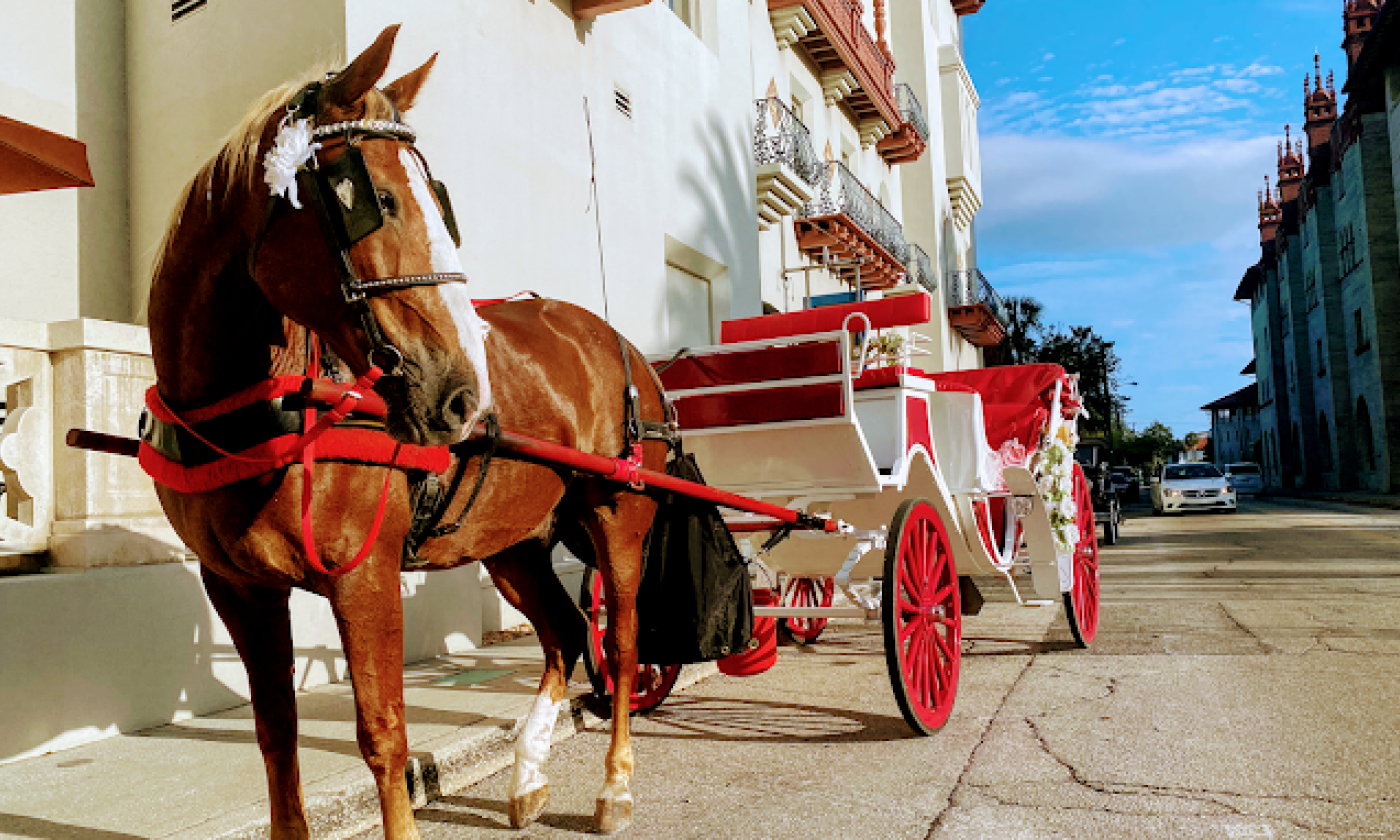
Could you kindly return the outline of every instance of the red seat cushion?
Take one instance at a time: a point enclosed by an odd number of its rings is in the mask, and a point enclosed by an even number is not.
[[[932,315],[932,297],[927,293],[921,293],[817,308],[788,313],[722,321],[721,343],[734,343],[841,330],[845,317],[854,312],[861,312],[869,318],[871,330],[928,323]],[[850,328],[860,330],[866,325],[859,319],[854,319]]]
[[[1031,406],[1037,405],[1049,409],[1053,398],[1054,385],[1066,376],[1065,370],[1057,364],[1040,363],[948,372],[930,375],[938,382],[956,383],[969,386],[982,394],[984,404],[997,404]]]
[[[1064,369],[1056,364],[1040,363],[949,372],[931,375],[942,390],[945,385],[958,385],[972,388],[982,395],[987,440],[992,449],[999,449],[1005,441],[1015,439],[1029,449],[1035,448],[1050,418],[1055,385],[1066,377]]]

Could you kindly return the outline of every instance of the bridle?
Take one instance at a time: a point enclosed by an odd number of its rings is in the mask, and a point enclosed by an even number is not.
[[[346,152],[335,162],[320,163],[313,152],[295,173],[298,190],[312,205],[325,240],[333,255],[343,299],[357,315],[370,346],[368,358],[371,368],[391,376],[402,372],[403,356],[385,336],[369,304],[370,297],[405,289],[468,281],[461,272],[444,272],[361,279],[349,256],[350,247],[383,225],[383,210],[376,187],[358,147],[365,140],[386,140],[404,143],[421,165],[455,245],[461,243],[445,185],[433,179],[425,157],[415,146],[416,132],[401,121],[396,108],[392,120],[351,120],[315,127],[311,132],[311,141],[323,141],[313,149],[333,143],[345,143]],[[288,102],[282,126],[300,118],[313,122],[324,83],[312,81]],[[258,252],[281,206],[293,207],[285,197],[273,194],[248,254],[248,274],[254,276]]]

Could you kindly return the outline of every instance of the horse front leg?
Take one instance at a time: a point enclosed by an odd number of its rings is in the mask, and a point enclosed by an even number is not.
[[[337,621],[350,672],[357,713],[357,738],[360,751],[377,784],[386,840],[415,840],[419,838],[405,776],[408,754],[403,686],[403,613],[400,591],[398,550],[377,550],[355,573],[334,581],[329,598]]]
[[[201,573],[207,595],[229,632],[248,674],[255,717],[257,740],[264,759],[271,809],[271,836],[276,840],[301,840],[310,836],[304,811],[297,753],[298,724],[293,683],[293,653],[289,605],[290,590],[270,590],[236,587],[202,566]]]
[[[567,680],[581,653],[586,636],[586,622],[553,570],[549,548],[539,541],[520,544],[484,562],[496,586],[510,604],[524,614],[534,627],[544,653],[545,667],[534,704],[516,740],[515,763],[509,788],[509,818],[513,828],[522,828],[535,821],[548,802],[548,779],[544,772],[558,715],[568,706]]]

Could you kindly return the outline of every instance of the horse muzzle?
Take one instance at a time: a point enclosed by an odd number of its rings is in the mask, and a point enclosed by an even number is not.
[[[384,397],[388,410],[386,428],[390,436],[403,443],[424,446],[438,446],[455,444],[465,439],[482,412],[476,378],[468,372],[448,371],[438,376],[420,376],[415,365],[406,365],[403,374],[384,378],[376,388]]]

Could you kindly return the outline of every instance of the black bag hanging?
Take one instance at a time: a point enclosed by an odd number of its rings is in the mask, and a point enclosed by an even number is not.
[[[753,629],[753,603],[748,567],[714,503],[675,493],[668,493],[660,498],[658,510],[644,547],[644,569],[638,596],[638,661],[660,666],[715,660],[746,649]],[[667,465],[667,474],[698,483],[705,483],[693,456],[679,452]]]

